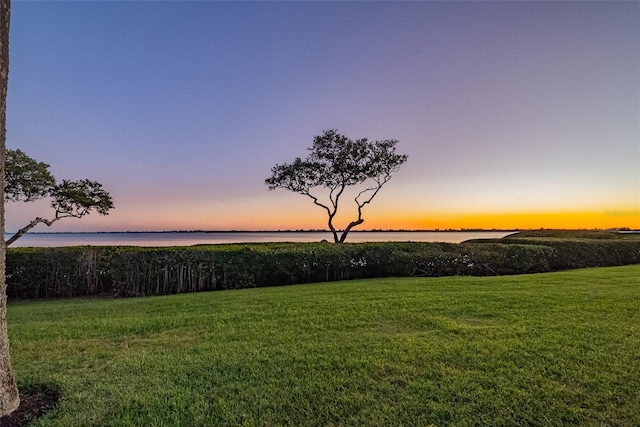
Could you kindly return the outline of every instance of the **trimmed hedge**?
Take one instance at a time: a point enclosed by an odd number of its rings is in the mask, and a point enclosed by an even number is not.
[[[621,233],[609,231],[585,230],[536,230],[532,231],[521,232],[507,236],[499,240],[502,244],[533,245],[549,247],[554,249],[553,255],[549,260],[551,270],[559,270],[592,267],[626,265],[640,263],[640,233]],[[477,239],[468,242],[483,243],[494,243],[496,239]]]
[[[233,289],[379,277],[520,274],[593,266],[607,266],[640,263],[640,239],[610,240],[575,240],[507,238],[457,244],[398,242],[347,244],[339,245],[324,243],[275,243],[218,245],[159,248],[123,247],[10,248],[7,253],[7,292],[10,298],[30,299],[87,296],[143,296],[226,289]]]
[[[15,248],[7,249],[6,268],[7,293],[9,297],[36,299],[41,298],[52,298],[82,296],[92,296],[104,294],[110,294],[110,277],[109,258],[113,251],[111,248],[70,247],[72,248]]]

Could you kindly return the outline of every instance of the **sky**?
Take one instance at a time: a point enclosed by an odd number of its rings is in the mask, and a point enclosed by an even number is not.
[[[314,136],[333,128],[351,138],[397,139],[397,150],[409,159],[365,209],[363,229],[532,228],[640,228],[640,3],[633,1],[414,1],[410,2],[358,1],[12,1],[7,129],[7,145],[49,164],[56,179],[89,179],[101,182],[114,199],[115,208],[107,217],[94,213],[82,219],[66,219],[49,228],[41,224],[34,231],[277,230],[326,228],[326,213],[305,196],[282,190],[269,191],[264,182],[273,166],[305,156]],[[13,232],[34,218],[53,215],[47,201],[7,204],[6,229]],[[344,227],[355,213],[347,198],[336,226]]]

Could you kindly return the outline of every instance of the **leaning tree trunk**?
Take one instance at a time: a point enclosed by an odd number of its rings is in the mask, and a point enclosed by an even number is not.
[[[10,238],[5,241],[5,249],[25,234],[30,230],[40,223],[43,223],[50,227],[55,221],[61,219],[57,217],[52,220],[48,220],[38,217],[32,221],[24,227],[19,230]]]
[[[4,198],[4,186],[6,147],[6,101],[8,82],[9,60],[8,50],[9,46],[10,0],[0,0],[0,230],[2,234],[0,241],[0,416],[11,413],[18,407],[20,402],[9,352],[9,341],[7,332],[6,305],[7,300],[6,291],[6,248],[4,238],[5,219]]]

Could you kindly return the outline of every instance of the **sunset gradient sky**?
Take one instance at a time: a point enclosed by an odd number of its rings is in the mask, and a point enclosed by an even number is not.
[[[272,229],[326,228],[326,214],[304,197],[281,190],[269,191],[264,184],[272,166],[304,155],[314,136],[331,127],[353,138],[399,139],[398,150],[410,159],[367,208],[361,229],[504,228],[640,228],[640,3],[633,1],[389,2],[51,1],[14,1],[12,9],[7,144],[49,164],[56,178],[99,180],[114,198],[116,209],[106,218],[93,214],[81,220],[63,220],[50,229],[42,225],[33,231],[76,231]],[[51,213],[47,203],[9,203],[5,229],[14,231],[31,219]]]

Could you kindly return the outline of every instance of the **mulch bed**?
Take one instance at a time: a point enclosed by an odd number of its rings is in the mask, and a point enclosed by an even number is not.
[[[6,416],[0,417],[0,427],[26,427],[35,420],[56,407],[60,396],[59,391],[51,388],[42,387],[37,389],[27,390],[20,393],[20,405],[14,412]]]

